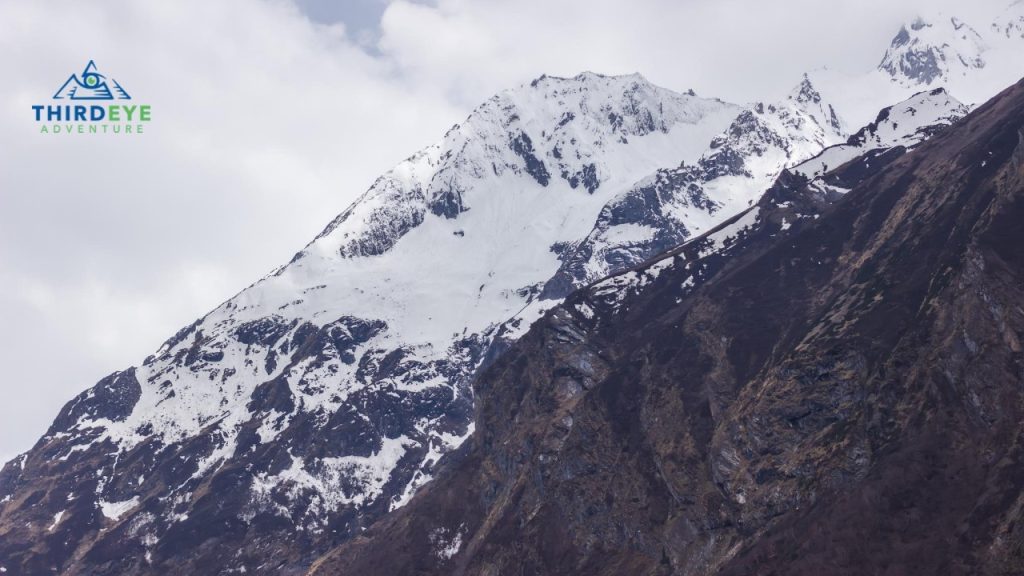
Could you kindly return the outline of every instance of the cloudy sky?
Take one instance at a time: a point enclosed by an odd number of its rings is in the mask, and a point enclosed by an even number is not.
[[[854,74],[874,68],[901,22],[939,7],[981,27],[1006,0],[978,1],[895,0],[677,0],[673,1],[377,0],[181,0],[163,2],[56,0],[0,0],[0,319],[0,461],[30,447],[66,401],[108,373],[138,363],[168,336],[288,259],[387,168],[434,140],[489,95],[544,74],[571,76],[585,69],[610,74],[639,72],[661,86],[739,102],[777,98],[794,86],[803,71],[825,66]],[[91,59],[154,112],[146,134],[131,137],[39,134],[30,106],[46,102],[63,81]]]

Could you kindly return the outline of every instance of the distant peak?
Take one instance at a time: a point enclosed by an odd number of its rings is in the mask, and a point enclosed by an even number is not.
[[[928,20],[920,16],[898,30],[878,67],[895,81],[907,86],[930,85],[964,73],[968,70],[984,68],[986,63],[981,54],[987,50],[986,42],[971,26],[959,18],[940,15]]]
[[[634,73],[619,75],[607,75],[590,71],[584,71],[571,77],[564,77],[546,74],[543,74],[530,82],[530,87],[536,87],[542,84],[549,83],[556,83],[560,84],[569,83],[591,84],[597,82],[613,83],[618,82],[633,82],[648,85],[652,85],[644,76],[639,73]]]
[[[820,103],[822,99],[821,95],[814,86],[806,72],[800,82],[792,92],[788,98],[802,104],[813,103]]]

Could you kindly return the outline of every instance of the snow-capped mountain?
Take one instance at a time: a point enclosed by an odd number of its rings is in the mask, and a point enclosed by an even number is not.
[[[940,19],[933,23],[919,18],[909,25],[901,28],[879,66],[881,70],[889,74],[893,80],[906,86],[929,85],[949,80],[954,75],[967,76],[972,69],[979,69],[985,66],[983,54],[989,47],[979,34],[969,25],[954,16],[948,19]]]
[[[748,210],[785,168],[797,166],[810,178],[866,151],[913,145],[964,114],[963,106],[942,91],[930,91],[881,113],[873,124],[848,138],[841,108],[813,74],[802,79],[786,99],[743,106],[656,87],[638,75],[610,77],[587,73],[571,78],[542,77],[491,98],[443,136],[378,179],[369,190],[289,262],[177,333],[138,366],[111,375],[67,404],[39,444],[0,470],[0,567],[19,573],[120,574],[153,571],[208,572],[304,565],[322,551],[361,533],[374,520],[403,505],[430,479],[440,458],[473,433],[473,378],[544,313],[576,289],[639,264]],[[871,94],[872,115],[891,102],[884,91]],[[886,80],[907,96],[919,90]]]
[[[111,375],[67,405],[37,447],[8,465],[0,478],[2,547],[41,538],[51,542],[45,561],[62,565],[83,553],[116,560],[75,564],[92,573],[132,571],[154,566],[186,570],[201,566],[235,566],[266,557],[268,546],[299,558],[356,534],[377,517],[405,503],[429,478],[440,456],[461,443],[473,431],[471,377],[488,358],[497,333],[505,344],[527,328],[538,311],[556,305],[571,289],[641,261],[746,207],[780,170],[842,140],[842,122],[805,79],[785,102],[745,107],[657,88],[639,76],[607,77],[589,73],[572,78],[544,77],[488,100],[440,140],[393,168],[288,263],[175,335],[137,367]],[[689,173],[685,191],[667,191],[665,210],[626,210],[631,225],[662,240],[639,246],[626,228],[610,219],[668,170]],[[546,289],[584,258],[584,273],[560,279],[560,290]],[[197,547],[186,557],[174,552],[184,545]],[[225,557],[224,549],[241,550],[238,557]]]
[[[969,21],[954,14],[938,12],[926,13],[899,28],[876,68],[870,71],[855,73],[825,68],[810,72],[810,77],[815,86],[849,123],[854,126],[866,124],[883,107],[908,98],[917,92],[943,88],[969,106],[978,105],[1018,80],[1023,71],[1019,63],[1024,60],[1024,2],[1018,1],[1008,7],[990,21]]]

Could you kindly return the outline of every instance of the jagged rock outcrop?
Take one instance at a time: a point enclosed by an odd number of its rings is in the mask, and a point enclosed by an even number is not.
[[[757,199],[783,169],[797,164],[844,140],[845,129],[835,110],[824,101],[806,75],[785,101],[771,104],[757,103],[743,110],[725,131],[712,140],[707,151],[694,163],[684,162],[677,167],[660,169],[615,198],[603,208],[592,231],[581,242],[569,247],[559,255],[562,262],[558,271],[545,286],[543,297],[564,297],[569,291],[620,270],[634,266],[709,229],[722,220],[722,214],[731,215],[746,208]]]

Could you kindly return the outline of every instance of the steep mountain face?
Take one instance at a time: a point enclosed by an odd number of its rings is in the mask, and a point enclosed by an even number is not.
[[[893,79],[906,85],[929,85],[938,81],[947,80],[953,75],[965,75],[971,69],[983,68],[986,64],[982,54],[989,47],[974,28],[955,17],[931,23],[920,18],[908,26],[901,28],[879,66],[881,70],[889,74]]]
[[[711,228],[722,220],[721,214],[732,215],[750,206],[772,182],[782,169],[804,161],[827,147],[843,140],[844,128],[835,110],[825,102],[806,76],[785,101],[774,104],[756,103],[738,115],[727,130],[712,140],[708,149],[695,163],[684,161],[678,166],[659,170],[616,197],[603,208],[592,231],[566,254],[557,273],[545,287],[544,295],[563,297],[571,289],[594,281],[616,271],[636,265],[651,257]]]
[[[1024,570],[1022,417],[1024,413],[1024,227],[1024,80],[907,154],[901,145],[844,163],[828,173],[853,188],[845,194],[823,193],[801,174],[786,172],[755,207],[664,256],[575,293],[549,313],[477,379],[477,430],[412,502],[318,562],[313,574],[880,574],[884,573],[1015,574]]]
[[[277,574],[282,566],[299,567],[403,504],[432,477],[438,459],[473,433],[471,377],[575,287],[637,263],[746,207],[782,168],[845,138],[838,117],[806,79],[786,102],[749,108],[657,88],[638,76],[606,77],[587,73],[570,79],[545,77],[492,98],[444,136],[385,175],[287,264],[174,336],[139,366],[111,375],[67,404],[39,444],[0,471],[0,566],[10,573],[114,574],[254,570]],[[622,210],[654,176],[679,166],[700,169],[690,181],[661,188],[668,201],[664,211]],[[642,242],[605,215],[617,214],[655,241]]]

